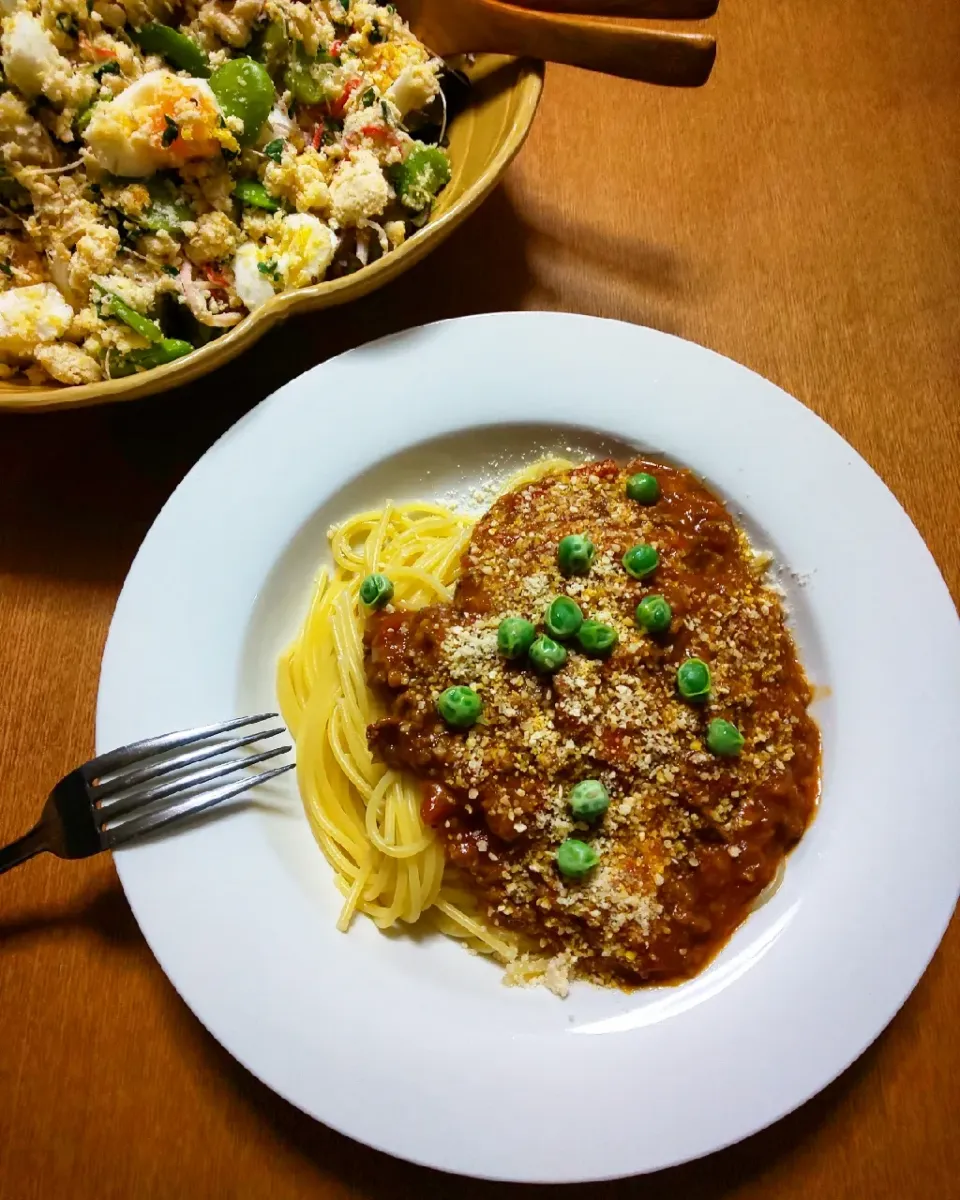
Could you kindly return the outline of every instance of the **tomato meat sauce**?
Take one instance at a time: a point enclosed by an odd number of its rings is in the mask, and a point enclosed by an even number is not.
[[[622,467],[608,460],[553,474],[503,495],[473,529],[453,601],[414,611],[385,610],[371,614],[366,634],[367,679],[384,699],[388,715],[368,728],[368,742],[378,760],[413,773],[423,781],[422,816],[494,925],[513,932],[534,955],[562,962],[572,975],[625,987],[682,980],[696,973],[717,953],[771,883],[814,815],[819,786],[820,737],[808,708],[812,695],[786,621],[782,595],[768,575],[768,557],[756,553],[721,502],[688,470],[639,459]],[[497,626],[507,617],[523,617],[542,631],[545,609],[558,594],[574,599],[586,618],[613,627],[618,639],[609,655],[590,654],[569,639],[565,664],[553,674],[538,673],[527,658],[509,662],[497,652]],[[481,719],[467,730],[449,728],[437,713],[437,697],[453,684],[474,688],[483,703]],[[578,820],[569,805],[572,786],[587,779],[601,782],[610,798],[607,810],[593,820]],[[585,535],[596,552],[586,573],[565,576],[558,565],[557,544],[568,534]],[[677,667],[693,656],[709,666],[709,695],[686,700],[677,689]],[[569,838],[589,844],[597,864],[575,879],[558,869],[557,848]],[[653,635],[637,621],[637,605],[655,594],[672,610],[669,628]],[[634,579],[623,566],[623,554],[640,543],[656,548],[659,564],[649,577]],[[627,480],[638,471],[655,475],[660,492],[651,503],[628,498]],[[711,722],[729,721],[744,739],[739,752],[711,738]]]

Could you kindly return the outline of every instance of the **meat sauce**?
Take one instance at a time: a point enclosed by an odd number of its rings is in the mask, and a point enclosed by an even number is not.
[[[449,864],[460,868],[490,920],[545,955],[566,955],[574,974],[622,986],[685,979],[705,966],[743,920],[813,816],[819,784],[820,733],[807,711],[812,695],[785,621],[782,602],[744,536],[718,499],[687,470],[639,460],[621,467],[609,460],[548,477],[503,496],[478,523],[465,553],[454,601],[413,612],[388,610],[371,617],[366,635],[368,680],[386,699],[389,715],[368,729],[369,744],[379,760],[413,772],[423,780],[422,818],[443,842]],[[568,645],[568,663],[554,676],[539,677],[527,663],[507,663],[496,654],[496,626],[508,614],[541,623],[547,603],[556,594],[570,595],[585,613],[617,628],[619,644],[607,659],[590,658]],[[436,697],[453,682],[474,686],[483,701],[483,722],[466,731],[448,729],[436,713]],[[584,778],[601,779],[612,798],[608,811],[594,824],[575,821],[567,803],[571,786]],[[588,575],[565,579],[557,569],[557,543],[568,533],[588,533],[598,551]],[[600,864],[582,880],[565,879],[556,869],[556,848],[568,836],[591,842]],[[713,688],[706,704],[685,702],[676,692],[676,666],[690,655],[706,660]],[[674,611],[670,630],[656,638],[637,627],[633,614],[641,598],[662,594]],[[736,759],[711,755],[706,743],[707,723],[716,716],[736,723],[746,742]],[[623,553],[638,541],[655,545],[661,562],[652,580],[636,581],[621,567]],[[649,507],[626,498],[625,479],[641,469],[657,475],[662,497]]]

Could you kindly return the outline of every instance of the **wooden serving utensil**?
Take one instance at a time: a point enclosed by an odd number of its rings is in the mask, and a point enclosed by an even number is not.
[[[494,0],[402,0],[397,6],[413,32],[432,52],[443,58],[466,52],[487,52],[542,59],[665,86],[696,87],[706,83],[716,57],[715,39],[710,35],[657,30],[619,23],[599,22],[576,16],[535,11]],[[573,0],[558,0],[562,5]]]
[[[718,9],[720,0],[507,0],[507,2],[525,8],[545,11],[573,13],[586,16],[625,16],[637,18],[700,20],[713,16]]]

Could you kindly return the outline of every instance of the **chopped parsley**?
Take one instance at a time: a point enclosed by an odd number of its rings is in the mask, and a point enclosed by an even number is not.
[[[281,280],[276,259],[271,258],[265,262],[258,262],[257,266],[260,273],[274,282],[278,284]]]
[[[163,264],[162,270],[168,275],[175,277],[179,274],[177,268],[169,264]]]
[[[111,60],[97,67],[93,72],[93,77],[98,81],[102,80],[104,75],[121,75],[119,63],[115,60]]]
[[[12,277],[13,273],[12,267],[8,259],[4,261],[0,262],[0,270],[6,277]]]
[[[321,140],[323,145],[329,145],[335,143],[338,139],[343,129],[343,121],[333,118],[326,118],[324,122],[324,127]]]
[[[55,18],[55,22],[59,30],[67,36],[74,39],[79,35],[79,28],[76,21],[72,15],[66,12],[59,12]]]
[[[378,20],[374,18],[371,22],[371,28],[367,36],[368,41],[371,45],[381,43],[384,39],[379,24]]]
[[[165,128],[161,137],[161,145],[165,148],[169,147],[175,142],[179,135],[179,125],[168,115],[164,114]]]
[[[372,106],[376,101],[376,93],[375,89],[371,87],[366,90],[361,97],[363,106],[368,107]]]
[[[389,106],[386,100],[381,100],[381,110],[384,122],[389,126],[391,125],[391,115]]]
[[[264,155],[274,162],[279,164],[281,162],[284,143],[283,138],[277,138],[266,145],[263,150]]]

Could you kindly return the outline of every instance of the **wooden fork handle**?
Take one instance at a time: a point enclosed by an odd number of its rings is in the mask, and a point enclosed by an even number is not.
[[[507,2],[519,7],[535,10],[598,16],[621,16],[637,18],[691,20],[700,20],[714,16],[721,0],[507,0]]]
[[[434,27],[429,17],[415,32],[436,53],[444,57],[463,52],[489,52],[543,59],[649,83],[680,87],[701,87],[710,75],[716,56],[715,40],[709,35],[671,32],[596,22],[572,16],[549,15],[516,7],[494,0],[457,0],[455,23],[439,19]]]

